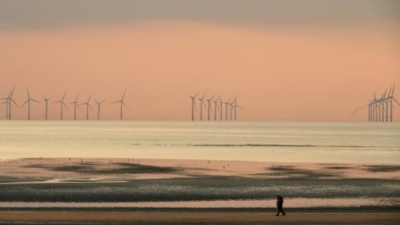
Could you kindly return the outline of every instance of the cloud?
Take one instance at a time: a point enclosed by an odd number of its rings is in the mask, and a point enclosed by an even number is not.
[[[323,0],[291,0],[287,1],[273,0],[203,0],[199,1],[183,0],[121,0],[117,1],[107,0],[87,0],[83,1],[65,0],[54,1],[50,0],[12,0],[8,1],[0,0],[0,29],[44,29],[68,26],[133,23],[143,20],[177,20],[218,23],[224,23],[234,25],[322,25],[364,23],[368,23],[376,21],[399,21],[400,15],[400,1],[394,0],[359,0]]]

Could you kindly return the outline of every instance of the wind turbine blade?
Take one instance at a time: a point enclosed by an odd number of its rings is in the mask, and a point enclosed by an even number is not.
[[[11,98],[10,100],[13,102],[11,103],[13,103],[18,107],[19,107],[18,104],[14,101],[15,100]]]
[[[127,105],[123,102],[122,103],[128,110],[129,112],[130,110]]]
[[[63,101],[66,94],[66,93],[65,91],[61,100],[62,101]]]
[[[244,110],[244,108],[240,107],[242,106],[236,105],[236,107],[237,107]]]
[[[30,97],[29,90],[27,86],[27,90],[28,100]]]
[[[391,96],[393,96],[395,88],[395,84],[394,83],[392,91]]]
[[[208,90],[206,90],[202,97],[203,100]]]
[[[119,103],[121,101],[112,101],[114,102],[109,102],[112,103]]]
[[[400,107],[400,103],[394,98],[393,99]]]
[[[30,101],[28,100],[22,104],[21,107],[22,107]]]
[[[201,102],[204,106],[204,107],[208,108],[207,107],[204,102],[203,99]]]
[[[82,108],[78,105],[80,104],[76,104],[79,109],[80,109]]]
[[[100,104],[99,103],[97,100],[93,99],[93,100],[96,104]]]
[[[68,109],[67,105],[63,102],[62,103],[67,109],[68,111]]]
[[[91,94],[90,94],[87,102],[89,103],[89,102],[91,98]]]
[[[11,92],[10,93],[10,98],[13,94],[15,89],[15,84]]]
[[[78,101],[79,94],[78,92],[76,99],[75,103],[76,102]]]
[[[126,93],[126,88],[124,92],[124,93],[121,99],[121,101],[123,101]]]
[[[382,96],[381,95],[381,100],[385,98],[387,90],[387,87],[386,89]]]
[[[30,99],[33,101],[38,103],[42,103],[41,102],[34,99]]]
[[[88,103],[88,106],[93,110],[92,106]]]
[[[194,98],[199,94],[200,94],[201,91],[200,91],[195,95],[192,97]]]
[[[215,94],[208,100],[212,100],[215,96],[217,94]]]
[[[191,98],[192,98],[192,96],[188,94],[184,94],[186,95]]]
[[[106,101],[106,99],[102,101],[98,104],[101,104]]]

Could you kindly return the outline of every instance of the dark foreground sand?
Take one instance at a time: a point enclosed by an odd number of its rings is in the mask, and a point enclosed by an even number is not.
[[[352,223],[356,224],[361,223],[400,223],[400,214],[290,214],[284,217],[277,217],[272,214],[256,213],[107,213],[85,212],[76,213],[60,212],[0,212],[0,221],[6,221],[10,222],[15,221],[25,222],[23,221],[58,222],[129,222],[152,223],[241,223],[277,223],[277,222],[298,224],[301,223],[330,223],[347,224]]]

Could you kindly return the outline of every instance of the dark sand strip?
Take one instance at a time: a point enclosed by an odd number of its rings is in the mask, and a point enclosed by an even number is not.
[[[247,222],[252,223],[270,222],[272,223],[276,222],[291,223],[341,223],[400,223],[400,214],[290,214],[284,217],[277,217],[272,214],[252,213],[93,213],[89,212],[85,213],[81,212],[80,213],[38,212],[2,212],[0,215],[0,221],[64,221],[73,222],[82,221],[89,222],[87,221],[137,222],[153,222],[176,223],[198,223],[202,222],[223,223]]]

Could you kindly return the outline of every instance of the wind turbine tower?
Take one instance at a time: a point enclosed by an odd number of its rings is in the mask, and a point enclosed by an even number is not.
[[[46,98],[42,96],[40,97],[42,97],[44,102],[45,102],[45,120],[48,120],[48,101],[53,97],[47,98]]]
[[[191,120],[194,121],[194,111],[197,110],[196,107],[196,102],[195,100],[197,96],[200,92],[197,93],[197,94],[193,96],[186,94],[187,96],[191,98],[192,104],[191,116]]]
[[[219,98],[220,102],[220,121],[222,121],[223,115],[223,102],[221,98]]]
[[[82,105],[86,105],[86,119],[89,120],[89,106],[93,111],[93,109],[90,104],[91,95],[89,95],[89,97],[87,101],[88,102],[82,103],[80,104]]]
[[[63,107],[67,108],[68,109],[67,105],[65,104],[64,100],[66,93],[65,91],[60,101],[56,101],[52,103],[60,103],[60,120],[63,120]]]
[[[202,107],[204,104],[205,108],[206,106],[204,102],[204,98],[207,92],[207,90],[200,99],[199,97],[200,105],[200,121],[202,121]]]
[[[123,118],[123,106],[125,106],[129,111],[129,109],[126,104],[125,105],[124,98],[126,93],[126,89],[125,92],[124,92],[120,101],[115,101],[110,103],[120,103],[120,120],[124,119]]]
[[[28,120],[32,119],[31,118],[31,114],[30,112],[31,106],[30,108],[31,104],[30,106],[31,101],[35,102],[40,103],[40,102],[34,99],[30,98],[30,95],[28,87],[27,90],[27,94],[28,98],[26,102],[22,104],[24,105],[20,106],[22,107],[26,104],[28,104]]]
[[[13,94],[15,89],[15,85],[7,98],[8,106],[8,119],[10,120],[12,119],[12,115],[13,103],[17,108],[18,106],[17,104],[12,97]]]
[[[220,99],[220,95],[219,98],[215,100],[213,100],[214,104],[214,121],[218,120],[217,119],[217,115],[218,105],[218,100]]]
[[[207,104],[208,114],[208,121],[210,121],[210,109],[212,112],[211,102],[215,95],[214,94],[211,98],[207,99],[208,105]]]
[[[99,102],[94,99],[95,103],[96,101],[98,111],[98,115],[97,119],[100,120],[100,115],[101,105],[104,101],[105,103],[105,100],[103,100]]]
[[[80,108],[80,107],[78,103],[78,102],[79,92],[76,97],[75,101],[69,103],[74,105],[74,120],[76,120],[77,116],[76,111],[78,106],[79,110]]]

